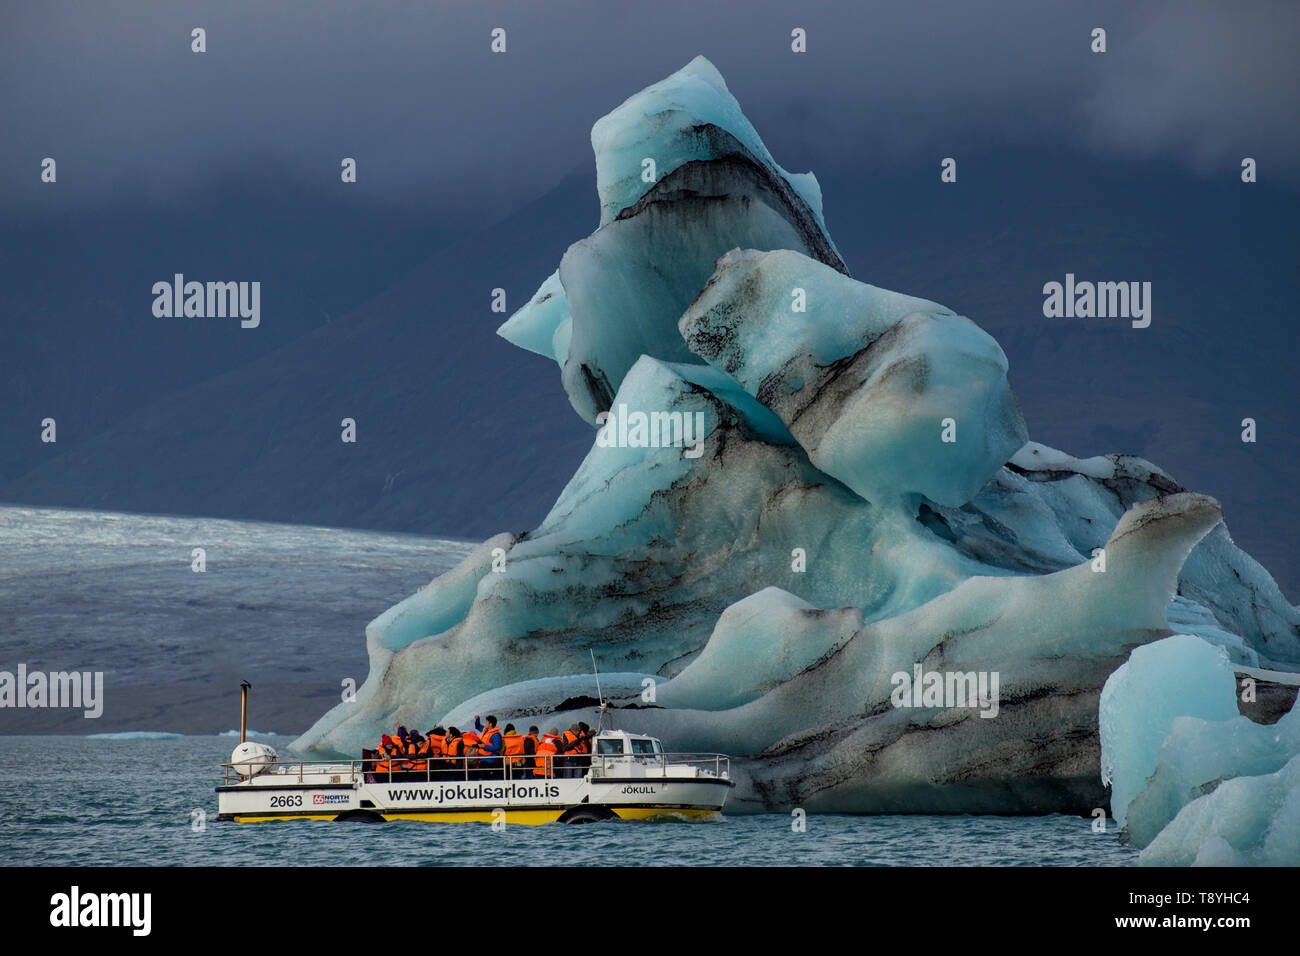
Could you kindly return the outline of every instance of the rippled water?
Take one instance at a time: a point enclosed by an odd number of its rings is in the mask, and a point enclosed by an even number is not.
[[[1137,854],[1119,843],[1115,833],[1093,834],[1089,820],[1075,817],[903,816],[809,816],[806,833],[793,833],[789,815],[726,816],[718,822],[511,826],[498,833],[486,824],[393,823],[382,825],[281,822],[241,824],[215,821],[219,766],[237,742],[228,737],[191,737],[157,740],[113,740],[70,737],[0,737],[0,861],[9,865],[657,865],[1131,865]],[[203,832],[194,832],[192,811],[202,809],[208,816]],[[284,753],[290,740],[273,738],[269,742]]]

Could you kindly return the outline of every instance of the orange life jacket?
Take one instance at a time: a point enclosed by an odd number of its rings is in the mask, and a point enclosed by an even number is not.
[[[393,742],[392,755],[395,759],[391,762],[393,771],[404,771],[409,768],[409,763],[406,759],[401,759],[408,751],[407,743],[396,737]]]
[[[524,737],[514,733],[502,734],[502,753],[509,758],[521,757],[524,753]],[[507,759],[506,763],[512,766],[520,765],[524,761],[515,759]]]
[[[427,759],[428,749],[428,742],[426,738],[418,744],[412,743],[408,744],[407,751],[408,755],[417,758],[408,762],[408,770],[423,772],[428,769],[428,763]]]
[[[561,734],[565,744],[565,749],[566,753],[571,752],[575,753],[578,752],[574,745],[578,739],[577,735],[571,731],[565,731]]]
[[[429,735],[426,739],[429,745],[428,753],[434,757],[440,757],[444,755],[445,751],[445,735]]]
[[[445,738],[444,747],[445,755],[449,758],[458,758],[449,761],[449,766],[453,769],[460,769],[463,764],[463,760],[459,759],[465,755],[465,742],[463,737]]]
[[[504,736],[498,727],[492,726],[486,726],[482,731],[478,739],[480,743],[479,752],[485,756],[499,756],[503,749]],[[489,749],[491,746],[493,737],[499,738],[497,745],[497,753],[493,754]]]
[[[546,733],[536,747],[535,768],[535,774],[539,776],[550,777],[552,772],[551,756],[557,752],[556,738]]]

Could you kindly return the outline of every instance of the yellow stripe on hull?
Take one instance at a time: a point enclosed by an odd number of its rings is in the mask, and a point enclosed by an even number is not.
[[[697,818],[712,817],[721,817],[721,811],[705,808],[654,808],[632,807],[611,808],[621,819],[636,820],[648,819],[661,815]]]
[[[471,822],[492,823],[496,819],[490,811],[466,811],[464,812],[424,812],[384,815],[384,819],[391,822],[402,821],[441,822]],[[506,822],[527,825],[537,825],[556,822],[564,810],[507,810],[505,816]]]
[[[452,822],[472,822],[491,823],[498,819],[489,811],[435,812],[434,811],[383,815],[385,821]],[[662,815],[697,818],[719,816],[721,811],[703,808],[610,807],[619,818],[627,820],[643,820]],[[505,819],[507,824],[538,825],[556,822],[568,808],[547,810],[506,810]],[[241,823],[279,821],[334,821],[336,814],[301,814],[290,816],[234,816],[234,822]]]

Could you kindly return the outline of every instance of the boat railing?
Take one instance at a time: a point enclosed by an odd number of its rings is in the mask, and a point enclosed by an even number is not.
[[[280,760],[264,766],[251,776],[256,777],[268,772],[274,773],[282,783],[285,776],[295,778],[297,783],[305,783],[308,776],[314,778],[309,782],[334,784],[358,782],[365,772],[364,767],[375,761],[364,759],[348,761],[337,760],[329,761],[286,761]],[[228,785],[249,778],[249,765],[223,763],[224,782]],[[318,777],[329,777],[321,782]]]
[[[714,753],[635,753],[631,754],[591,754],[590,759],[593,776],[626,776],[631,770],[636,775],[648,775],[643,772],[654,768],[656,775],[666,774],[671,768],[689,767],[699,773],[716,777],[729,776],[730,758],[726,755]]]
[[[484,756],[474,755],[455,757],[420,755],[400,757],[386,756],[364,751],[360,760],[277,761],[249,776],[249,765],[222,764],[226,786],[272,773],[278,784],[289,780],[306,784],[353,784],[364,781],[372,783],[499,779],[504,780],[579,777],[591,772],[593,778],[631,776],[663,776],[672,768],[688,767],[701,776],[729,777],[730,757],[714,753],[578,754]]]

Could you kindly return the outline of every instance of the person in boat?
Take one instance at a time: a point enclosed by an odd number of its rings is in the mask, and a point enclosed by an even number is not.
[[[584,738],[579,724],[575,723],[561,735],[561,741],[557,745],[563,756],[556,760],[562,771],[556,776],[571,777],[581,776],[584,771],[581,768],[581,755]]]
[[[534,774],[535,778],[548,778],[554,776],[556,772],[554,762],[562,739],[558,728],[553,727],[541,737],[537,745],[536,752]]]
[[[406,751],[406,747],[400,734],[405,728],[399,728],[399,736],[395,737],[383,735],[381,739],[380,752],[382,756],[375,771],[387,775],[404,773],[407,769],[407,762],[404,758]]]
[[[535,757],[539,740],[538,728],[534,725],[529,728],[528,732],[524,737],[524,752],[527,757],[523,764],[523,776],[532,778],[535,767]]]
[[[395,734],[391,735],[389,739],[388,753],[390,757],[389,770],[392,773],[404,772],[406,768],[406,763],[404,759],[398,759],[405,757],[407,750],[406,740],[408,733],[407,728],[403,725],[399,725]]]
[[[554,769],[553,776],[563,778],[569,776],[570,758],[568,754],[569,734],[563,731],[557,731],[557,738],[555,742],[557,750],[556,756],[551,761]]]
[[[408,735],[406,741],[406,753],[409,759],[407,763],[407,780],[425,779],[429,768],[428,757],[428,741],[417,731],[411,731]]]
[[[577,747],[578,757],[576,763],[578,770],[577,776],[583,776],[591,766],[592,738],[596,735],[587,723],[579,721],[578,725],[579,735]]]
[[[465,771],[465,759],[467,746],[462,733],[458,728],[453,726],[448,728],[444,742],[444,748],[445,758],[443,762],[446,774],[463,777]]]
[[[430,762],[430,769],[437,773],[445,772],[449,767],[447,760],[447,748],[449,736],[448,731],[440,725],[426,734],[426,738],[429,742]]]
[[[488,714],[485,726],[480,720],[479,716],[475,714],[475,728],[479,735],[478,752],[480,756],[478,766],[485,776],[500,776],[502,769],[503,735],[497,724],[497,717]]]
[[[394,770],[400,773],[399,779],[407,780],[411,778],[412,759],[415,755],[416,749],[413,738],[413,733],[403,726],[399,726],[398,730],[397,747],[394,754],[400,759],[394,762]]]
[[[446,731],[442,726],[438,726],[426,733],[425,737],[428,744],[428,752],[431,762],[431,766],[436,769],[438,759],[443,757],[445,752],[445,745]]]
[[[390,748],[392,743],[391,738],[388,734],[382,734],[380,743],[376,751],[377,757],[373,762],[371,769],[373,773],[388,775],[391,771]]]
[[[479,736],[477,732],[471,729],[462,733],[462,740],[464,744],[464,753],[465,759],[461,764],[462,772],[467,768],[471,771],[476,771],[479,767]]]
[[[502,750],[509,778],[527,778],[532,776],[532,764],[535,753],[535,738],[520,735],[513,724],[507,724],[502,735]]]

